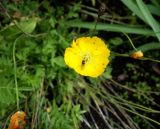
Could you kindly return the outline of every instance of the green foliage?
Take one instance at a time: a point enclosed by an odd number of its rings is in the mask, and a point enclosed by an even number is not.
[[[118,58],[111,51],[110,65],[100,78],[94,78],[82,77],[66,66],[63,57],[65,48],[69,46],[73,39],[81,32],[87,33],[95,27],[95,22],[83,22],[83,15],[88,15],[91,13],[84,10],[84,7],[93,11],[91,16],[97,16],[97,10],[83,5],[84,3],[69,4],[61,6],[58,1],[51,1],[45,0],[40,3],[37,1],[23,0],[19,3],[11,3],[8,1],[2,2],[10,15],[14,15],[15,12],[21,15],[14,19],[10,19],[3,17],[0,34],[0,117],[4,126],[8,115],[18,110],[25,110],[29,118],[29,122],[25,128],[54,129],[79,129],[84,123],[90,128],[102,128],[103,126],[107,128],[125,128],[136,129],[140,127],[148,129],[153,127],[152,122],[158,126],[160,123],[151,117],[160,113],[152,107],[157,106],[154,96],[159,95],[160,81],[158,74],[159,67],[148,67],[153,70],[156,74],[146,70],[140,63],[146,63],[138,60],[133,62],[128,59],[125,60],[111,61]],[[159,39],[159,23],[153,15],[159,16],[158,11],[160,7],[158,0],[153,0],[147,4],[141,0],[137,1],[129,0],[122,0],[122,3],[127,6],[127,10],[132,10],[125,15],[135,14],[137,16],[131,16],[131,21],[127,23],[123,21],[123,17],[117,15],[110,17],[110,13],[106,15],[109,17],[102,16],[102,20],[117,17],[118,23],[97,23],[96,29],[100,35],[104,33],[109,48],[128,54],[124,58],[129,56],[128,52],[133,49],[121,32],[129,34],[138,50],[141,50],[150,56],[159,57],[159,52],[152,51],[160,49],[159,43],[150,40],[150,38],[155,40]],[[91,0],[92,5],[96,5],[99,1]],[[120,75],[118,74],[122,74],[122,80],[115,81]],[[140,25],[139,18],[143,21],[145,25]],[[101,30],[110,31],[106,33]],[[85,30],[80,28],[85,28],[90,30]],[[109,33],[114,36],[109,37]],[[111,32],[118,32],[116,34]]]
[[[62,7],[56,7],[61,9],[56,10],[51,7],[50,14],[44,14],[43,12],[39,12],[38,15],[45,15],[49,18],[44,19],[40,17],[36,17],[30,18],[28,17],[22,18],[18,21],[13,21],[4,28],[1,29],[0,46],[0,83],[1,81],[0,90],[0,113],[3,117],[8,111],[9,105],[14,105],[14,110],[16,107],[16,102],[21,109],[25,108],[23,105],[25,100],[32,99],[28,102],[32,105],[31,106],[27,105],[28,111],[30,107],[32,112],[34,112],[33,104],[37,103],[37,106],[43,108],[43,105],[39,105],[36,101],[35,97],[40,88],[44,87],[44,96],[48,95],[53,94],[54,98],[53,107],[52,105],[53,110],[48,114],[47,112],[39,111],[38,116],[43,121],[39,123],[31,123],[34,124],[40,128],[49,128],[47,127],[58,129],[72,129],[79,128],[80,121],[83,121],[82,116],[84,112],[81,108],[79,104],[72,105],[71,99],[74,93],[73,82],[72,82],[75,77],[75,73],[72,74],[72,70],[68,70],[64,62],[63,56],[64,50],[69,44],[73,38],[69,34],[67,28],[64,28],[64,21],[68,18],[74,18],[79,16],[76,12],[79,8],[79,4],[76,5],[70,8],[68,14],[66,14],[66,19],[61,19],[60,15],[63,15],[64,11]],[[17,11],[21,11],[21,7],[19,10],[14,4],[10,6],[8,5],[9,9],[12,9]],[[30,10],[27,9],[29,3],[28,3],[22,5],[26,8],[25,13]],[[50,4],[47,0],[41,5],[48,9],[45,4]],[[43,96],[38,99],[43,103]],[[67,97],[70,97],[68,104],[67,102]],[[56,20],[54,16],[50,15],[53,14],[58,18]],[[38,3],[34,3],[34,6],[38,6]],[[55,24],[59,24],[57,28],[55,28]],[[53,88],[53,92],[47,89]],[[46,97],[44,101],[45,102],[49,99]],[[34,117],[34,115],[30,117]]]
[[[42,122],[40,126],[38,127],[41,128],[46,128],[63,129],[74,129],[78,128],[78,123],[79,123],[78,121],[82,119],[82,118],[81,114],[79,114],[80,112],[84,113],[81,111],[79,111],[79,105],[76,105],[72,107],[70,103],[62,104],[59,108],[55,103],[54,101],[51,111],[52,110],[51,112],[47,112],[45,109],[44,112],[41,112],[40,117],[41,120],[42,118]],[[67,107],[69,108],[66,108]]]

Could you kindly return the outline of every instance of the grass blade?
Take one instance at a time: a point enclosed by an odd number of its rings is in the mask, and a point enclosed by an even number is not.
[[[148,29],[146,29],[138,27],[134,27],[125,25],[114,24],[98,23],[96,27],[96,30],[102,30],[114,32],[120,32],[134,34],[138,34],[145,35],[154,36],[154,32],[152,30]],[[66,23],[68,26],[72,27],[76,27],[89,29],[93,29],[95,25],[95,23],[91,22],[93,23],[89,22],[80,22],[70,21]]]
[[[145,4],[142,0],[136,0],[137,3],[139,8],[141,11],[143,15],[147,21],[148,23],[151,27],[155,33],[159,41],[160,41],[160,24],[155,20],[151,14],[151,13]]]
[[[145,18],[142,13],[138,7],[133,1],[134,0],[121,0],[123,3],[125,5],[136,15],[142,20],[145,22],[146,22]]]
[[[137,49],[142,51],[145,52],[151,50],[155,50],[160,49],[160,44],[159,43],[155,43],[154,42],[150,43],[147,43],[138,47]]]
[[[151,13],[155,15],[160,16],[160,9],[155,6],[151,4],[148,4],[147,6]]]

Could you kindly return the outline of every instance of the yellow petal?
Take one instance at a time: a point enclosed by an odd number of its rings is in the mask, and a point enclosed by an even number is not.
[[[103,55],[98,55],[100,56],[96,56],[95,58],[92,58],[91,63],[86,64],[85,68],[85,72],[87,76],[96,77],[102,74],[104,71],[109,62],[108,58]]]
[[[81,37],[83,38],[79,38],[75,40],[72,44],[73,49],[74,48],[78,48],[77,47],[82,51],[80,52],[87,52],[91,50],[92,49],[92,45],[91,47],[90,42],[91,38],[89,37]]]
[[[80,67],[82,58],[76,50],[70,47],[66,49],[65,52],[64,58],[65,62],[69,67],[73,68]]]

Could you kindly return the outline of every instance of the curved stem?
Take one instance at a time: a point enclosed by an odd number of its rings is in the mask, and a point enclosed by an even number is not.
[[[130,37],[125,33],[123,33],[128,39],[131,45],[135,51],[138,51],[134,45]]]
[[[17,76],[17,70],[16,57],[16,51],[15,53],[16,48],[16,44],[18,40],[22,35],[21,35],[17,38],[16,39],[13,44],[13,57],[14,71],[14,76],[15,86],[16,96],[17,110],[19,110],[19,96],[18,89]]]

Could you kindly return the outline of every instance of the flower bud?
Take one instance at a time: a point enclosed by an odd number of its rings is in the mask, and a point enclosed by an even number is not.
[[[142,57],[143,57],[143,52],[141,51],[137,51],[133,53],[129,56],[134,59],[138,59]]]

